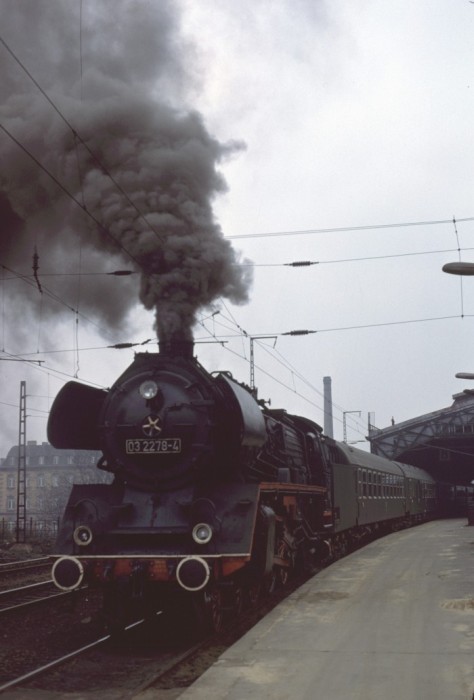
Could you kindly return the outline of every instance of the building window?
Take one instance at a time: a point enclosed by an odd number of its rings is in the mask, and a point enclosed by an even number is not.
[[[15,509],[15,499],[11,496],[7,498],[7,510],[12,511]]]
[[[39,465],[44,465],[45,461],[45,460],[44,456],[40,456],[38,462]]]
[[[8,476],[7,479],[7,487],[10,488],[14,488],[15,486],[15,478],[12,476]]]
[[[52,478],[52,486],[54,487],[58,487],[59,485],[59,478],[57,475],[53,475]]]
[[[38,487],[43,487],[45,486],[45,482],[44,477],[43,475],[39,475],[37,478],[37,483]]]

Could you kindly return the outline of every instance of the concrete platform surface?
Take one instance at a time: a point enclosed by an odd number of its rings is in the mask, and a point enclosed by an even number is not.
[[[330,566],[306,583],[221,656],[215,664],[179,696],[180,700],[236,700],[269,698],[278,700],[472,700],[474,692],[474,527],[468,527],[465,520],[446,520],[432,522],[382,538]]]

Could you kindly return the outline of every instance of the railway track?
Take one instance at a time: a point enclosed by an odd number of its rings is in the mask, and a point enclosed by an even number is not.
[[[117,667],[125,665],[121,649],[127,646],[129,637],[133,634],[135,629],[148,622],[142,619],[127,626],[124,631],[117,648],[117,641],[110,635],[103,636],[66,654],[60,656],[0,685],[0,693],[3,697],[7,691],[22,688],[22,697],[29,698],[28,693],[30,689],[33,697],[39,684],[34,682],[40,679],[42,687],[48,687],[48,674],[51,674],[51,681],[54,685],[53,677],[59,667],[63,665],[62,675],[68,677],[72,674],[81,676],[80,657],[84,659],[90,653],[102,654],[110,665],[110,649],[118,651],[115,656]],[[121,698],[131,697],[142,691],[155,686],[166,674],[171,673],[206,646],[209,642],[205,639],[197,643],[188,645],[184,648],[178,650],[158,652],[153,659],[149,659],[140,674],[130,681],[130,688],[123,688],[120,694]],[[75,667],[73,671],[68,669],[67,664],[73,662]],[[89,692],[93,698],[98,690],[94,689]],[[87,665],[87,659],[83,662]]]
[[[0,686],[0,693],[4,693],[7,689],[12,689],[28,682],[56,668],[60,665],[87,652],[88,651],[101,645],[110,639],[110,635],[107,635],[92,642],[74,651],[59,657],[30,671],[8,681]]]
[[[22,601],[17,602],[18,608],[25,607],[24,612],[13,613],[15,622],[4,625],[5,649],[0,655],[0,699],[18,698],[18,691],[25,700],[37,697],[38,691],[59,695],[74,692],[87,700],[116,691],[121,700],[128,700],[144,692],[165,692],[170,698],[191,683],[215,661],[228,645],[233,643],[294,587],[290,585],[284,590],[266,596],[262,606],[250,607],[238,615],[232,614],[231,625],[213,638],[198,639],[197,632],[190,634],[185,616],[180,615],[178,624],[159,614],[128,626],[126,636],[112,637],[105,632],[100,615],[100,601],[96,592],[84,588],[85,596],[76,596],[75,610],[67,601],[73,602],[74,595],[66,594],[65,603],[52,604],[52,608]],[[35,591],[49,590],[49,586],[36,586],[28,590]],[[10,596],[5,592],[5,600]]]
[[[29,559],[7,562],[0,563],[0,575],[11,573],[17,573],[48,566],[52,563],[50,557],[46,556],[47,557],[40,557]]]
[[[29,584],[22,586],[0,590],[0,616],[5,613],[24,608],[32,605],[46,602],[57,598],[71,595],[70,592],[63,592],[58,590],[52,579],[48,580]]]
[[[42,582],[46,580],[50,580],[51,561],[49,557],[38,558],[12,562],[0,563],[0,592],[33,583]]]

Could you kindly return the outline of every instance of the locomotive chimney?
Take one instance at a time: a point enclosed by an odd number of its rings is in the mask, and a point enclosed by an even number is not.
[[[192,340],[176,339],[173,339],[164,341],[162,339],[159,343],[159,347],[160,355],[172,358],[178,357],[188,359],[193,359],[194,342]]]

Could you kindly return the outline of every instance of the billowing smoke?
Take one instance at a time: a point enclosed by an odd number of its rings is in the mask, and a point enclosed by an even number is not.
[[[42,264],[59,272],[65,260],[80,251],[81,267],[106,270],[127,266],[139,272],[139,289],[132,280],[116,286],[112,296],[106,279],[97,275],[81,289],[81,309],[110,326],[118,328],[139,298],[146,308],[155,310],[159,340],[190,339],[197,311],[223,296],[238,304],[248,301],[249,268],[242,265],[213,217],[212,200],[226,189],[218,165],[242,145],[221,143],[209,134],[199,113],[186,108],[186,96],[192,83],[193,49],[180,38],[176,1],[116,0],[2,0],[2,37],[60,111],[59,115],[4,45],[0,47],[5,89],[0,114],[5,131],[0,132],[0,262],[12,270],[32,259],[36,247]],[[50,315],[65,311],[56,301],[46,298],[45,308]]]

